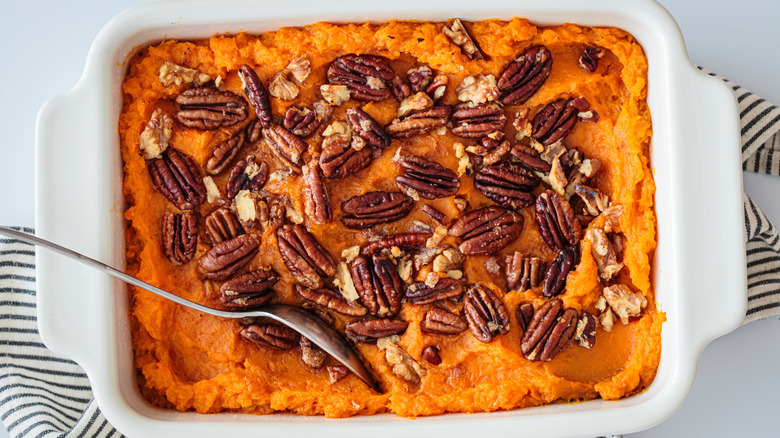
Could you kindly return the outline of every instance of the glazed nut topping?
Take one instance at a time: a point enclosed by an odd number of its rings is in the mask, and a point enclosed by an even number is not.
[[[189,210],[194,208],[206,201],[206,191],[199,168],[192,159],[173,148],[169,148],[160,158],[152,159],[147,162],[147,167],[151,177],[153,185],[161,193],[173,204],[181,210]]]
[[[418,282],[410,284],[405,291],[405,295],[409,303],[417,305],[426,305],[445,300],[459,300],[463,293],[462,285],[460,281],[447,277],[442,278],[437,278],[436,282],[431,286],[423,282]]]
[[[248,108],[245,100],[239,96],[229,91],[221,91],[216,88],[209,87],[187,89],[176,98],[176,102],[179,106],[179,110],[176,114],[176,118],[183,126],[204,130],[211,130],[219,128],[232,126],[245,120],[248,116]]]
[[[408,326],[407,321],[388,319],[383,318],[381,319],[371,319],[354,322],[347,324],[345,332],[347,337],[355,342],[372,344],[376,344],[379,339],[394,335],[399,335],[405,332]]]
[[[250,272],[236,277],[222,284],[220,288],[220,302],[225,306],[232,309],[239,309],[243,310],[255,308],[263,305],[269,302],[275,295],[272,287],[279,279],[278,275],[273,269],[267,268]]]
[[[325,84],[320,86],[320,92],[323,98],[330,104],[334,106],[339,106],[350,99],[351,95],[350,90],[347,86],[335,84]]]
[[[181,265],[190,261],[194,255],[197,245],[198,232],[196,216],[189,212],[179,213],[166,212],[163,217],[161,234],[163,246],[163,252],[170,262],[175,265]]]
[[[533,361],[549,361],[569,345],[574,336],[577,329],[579,317],[577,310],[570,308],[564,310],[562,301],[556,298],[549,301],[537,310],[527,328],[521,340],[521,351],[526,359]]]
[[[607,281],[613,278],[622,269],[623,264],[618,261],[618,255],[614,246],[602,228],[589,228],[586,233],[585,237],[591,244],[591,252],[597,263],[599,275],[603,280]]]
[[[258,345],[276,350],[289,350],[296,347],[299,343],[299,334],[293,330],[287,327],[269,324],[252,324],[244,327],[240,333],[242,337]]]
[[[460,47],[462,53],[470,59],[484,59],[485,55],[465,27],[460,19],[456,18],[451,22],[450,27],[444,26],[442,30],[445,35],[456,45]]]
[[[316,289],[322,288],[324,284],[324,278],[332,277],[336,272],[336,264],[331,255],[316,239],[309,231],[301,225],[284,225],[278,229],[276,233],[279,252],[285,265],[297,283],[307,288]]]
[[[457,175],[453,171],[448,169],[437,163],[428,160],[422,157],[410,155],[405,157],[400,160],[400,165],[405,171],[395,179],[400,189],[412,198],[419,200],[418,198],[433,199],[451,196],[456,194],[460,186],[460,181]]]
[[[431,235],[430,233],[418,232],[411,232],[409,233],[401,233],[383,237],[376,240],[371,241],[360,250],[360,254],[366,255],[370,255],[383,250],[395,248],[406,250],[416,249],[424,246]]]
[[[209,175],[217,175],[227,168],[235,158],[245,142],[245,131],[238,131],[236,134],[218,144],[213,151],[211,156],[206,164],[206,170]]]
[[[416,94],[406,97],[401,101],[397,111],[397,117],[404,117],[414,112],[423,110],[435,106],[432,98],[423,92],[417,92]]]
[[[310,289],[296,285],[296,290],[298,294],[305,299],[340,314],[351,316],[364,316],[367,312],[365,308],[356,302],[348,300],[336,291],[328,288]]]
[[[432,307],[425,315],[423,320],[420,323],[420,329],[424,332],[441,335],[456,335],[463,332],[468,328],[468,324],[462,317],[443,308],[439,307]]]
[[[383,149],[390,145],[391,140],[389,136],[377,121],[361,109],[356,107],[347,110],[347,117],[353,132],[353,136],[358,136],[364,140],[366,144],[370,145],[379,149]]]
[[[335,59],[330,65],[327,71],[328,81],[332,84],[344,85],[349,89],[351,98],[363,101],[379,101],[390,97],[391,93],[387,83],[392,80],[395,75],[388,59],[381,56],[348,54]]]
[[[535,215],[540,234],[547,245],[553,250],[560,251],[567,247],[576,245],[582,239],[582,229],[580,223],[576,219],[569,202],[553,191],[548,190],[539,195],[536,200],[535,209]]]
[[[421,382],[421,377],[426,375],[425,369],[405,351],[399,347],[395,342],[387,342],[385,349],[385,357],[388,363],[392,368],[393,373],[404,380],[413,385],[419,385]]]
[[[323,365],[327,358],[327,354],[321,349],[314,344],[307,338],[303,336],[300,336],[299,344],[302,362],[310,369],[318,369]]]
[[[467,291],[463,306],[465,315],[472,333],[477,340],[484,343],[490,343],[496,335],[508,333],[510,321],[509,314],[502,300],[488,287],[480,284],[475,284]]]
[[[505,264],[506,268],[507,289],[521,291],[538,288],[542,283],[545,262],[540,257],[524,256],[520,251],[516,251],[511,255],[506,256]]]
[[[228,278],[252,260],[257,253],[260,242],[255,237],[244,234],[229,240],[216,244],[201,257],[198,262],[198,271],[203,278],[220,281]]]
[[[196,69],[189,68],[166,61],[161,66],[159,70],[159,81],[166,87],[173,85],[192,84],[196,86],[200,86],[210,81],[211,77],[207,74],[203,73]]]
[[[578,64],[582,69],[591,73],[596,71],[598,65],[598,61],[602,58],[604,54],[604,50],[602,48],[595,46],[589,46],[585,48],[582,54],[578,60]]]
[[[376,253],[370,257],[359,256],[353,260],[351,270],[353,283],[362,303],[371,315],[383,318],[395,316],[400,310],[404,284],[391,260],[386,256],[380,253]]]
[[[207,216],[205,220],[205,229],[211,240],[212,244],[217,244],[233,238],[245,233],[241,224],[234,214],[226,208],[219,208]]]
[[[612,286],[604,288],[603,293],[607,303],[612,310],[620,319],[622,324],[628,324],[630,317],[635,317],[640,316],[642,311],[647,305],[647,299],[640,293],[636,293],[631,291],[628,286],[621,284],[617,284]]]
[[[160,157],[162,153],[166,151],[173,133],[173,118],[160,109],[156,109],[153,113],[147,125],[140,135],[139,144],[143,157],[148,160]]]
[[[348,228],[359,229],[368,228],[377,224],[392,222],[402,218],[409,214],[415,202],[409,197],[400,192],[389,192],[375,191],[353,197],[344,202],[341,209],[344,214],[341,219],[342,223]]]
[[[451,118],[453,126],[452,131],[455,135],[467,138],[480,138],[488,135],[494,132],[503,130],[506,123],[506,118],[503,108],[495,103],[485,103],[480,105],[472,106],[466,102],[455,105]]]
[[[473,105],[477,105],[494,101],[498,99],[500,94],[495,78],[492,74],[486,76],[480,73],[476,76],[467,76],[456,90],[457,99],[461,102],[467,102]]]
[[[502,206],[516,210],[526,207],[534,203],[534,195],[530,192],[539,184],[539,180],[533,173],[522,167],[511,164],[501,163],[482,167],[474,177],[474,187],[487,197]]]
[[[264,161],[257,162],[255,155],[249,155],[235,163],[231,171],[226,186],[226,194],[229,199],[235,198],[239,192],[244,191],[253,192],[257,192],[261,189],[268,179],[268,168]]]
[[[579,346],[588,349],[592,348],[595,344],[596,327],[597,323],[595,317],[591,314],[587,312],[583,312],[578,322],[574,338],[577,342]]]
[[[565,248],[559,252],[555,260],[550,265],[545,275],[543,293],[547,297],[557,296],[564,292],[568,275],[576,266],[578,262],[578,251],[573,248]]]
[[[533,46],[525,51],[506,67],[498,79],[497,85],[501,92],[501,101],[507,105],[518,105],[525,102],[539,89],[549,76],[553,60],[550,51],[544,46]]]
[[[262,128],[266,128],[270,125],[272,112],[268,93],[262,82],[256,72],[249,65],[245,64],[239,68],[238,74],[243,83],[243,90],[254,110],[258,120]]]
[[[439,353],[440,350],[438,346],[428,345],[423,350],[421,356],[427,361],[433,365],[438,365],[442,363],[441,357]]]
[[[523,228],[523,216],[500,207],[492,206],[470,212],[462,216],[453,223],[449,231],[450,235],[464,239],[459,246],[460,251],[466,255],[487,255],[492,254],[504,248],[518,238]]]

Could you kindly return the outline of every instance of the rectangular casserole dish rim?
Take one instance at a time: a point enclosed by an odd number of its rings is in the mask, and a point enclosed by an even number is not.
[[[353,432],[381,421],[405,430],[421,433],[431,427],[459,430],[467,424],[500,428],[522,426],[536,435],[624,431],[647,427],[668,416],[681,402],[691,385],[699,352],[712,337],[733,329],[738,323],[739,305],[709,327],[701,328],[701,321],[673,318],[664,325],[664,334],[689,329],[691,336],[670,339],[665,335],[661,366],[671,366],[667,380],[673,384],[671,388],[654,384],[642,394],[615,402],[594,401],[578,405],[559,405],[515,411],[468,415],[457,414],[415,420],[413,430],[408,420],[385,416],[357,418],[339,421],[281,415],[258,417],[223,413],[216,417],[156,410],[138,404],[122,380],[130,350],[129,340],[111,320],[126,315],[127,302],[100,289],[125,289],[122,285],[77,267],[71,268],[87,280],[85,289],[94,307],[86,306],[85,313],[95,318],[74,330],[84,335],[88,326],[105,328],[102,336],[79,347],[73,345],[72,336],[58,334],[56,305],[48,299],[52,286],[46,273],[49,266],[70,266],[38,252],[41,333],[48,346],[77,360],[89,374],[97,398],[107,417],[123,432],[147,435],[153,430],[162,435],[174,430],[199,436],[217,432],[229,422],[237,429],[260,427],[290,431],[289,427],[305,427],[328,423],[327,434],[347,430]],[[448,2],[448,13],[435,6],[409,8],[403,13],[393,12],[385,6],[345,2],[332,3],[327,9],[313,1],[296,12],[288,10],[263,11],[263,6],[239,1],[224,2],[217,11],[208,9],[208,2],[163,2],[134,8],[113,19],[98,36],[90,52],[83,78],[72,92],[48,103],[41,111],[36,137],[36,225],[41,235],[66,243],[68,218],[61,224],[45,219],[57,211],[51,193],[53,174],[46,171],[53,166],[45,157],[47,138],[55,129],[51,114],[66,103],[83,106],[86,113],[109,123],[94,138],[106,145],[116,145],[116,123],[117,105],[111,98],[119,93],[110,86],[116,79],[115,68],[100,59],[115,59],[121,65],[123,47],[147,34],[169,29],[168,37],[184,38],[208,36],[217,32],[249,30],[249,17],[267,16],[265,26],[273,28],[295,21],[300,24],[316,21],[305,17],[289,18],[295,15],[327,19],[333,17],[354,17],[337,21],[362,21],[359,16],[386,16],[423,19],[435,15],[440,19],[455,16],[470,19],[495,17],[525,16],[535,23],[544,24],[568,21],[584,24],[609,24],[616,20],[639,17],[662,29],[655,47],[668,62],[659,65],[651,64],[651,77],[661,69],[668,79],[660,87],[682,91],[697,74],[687,60],[677,26],[659,5],[648,1],[623,2],[612,0],[593,5],[584,5],[573,0],[559,0],[540,7],[532,2],[497,2],[479,8],[464,1]],[[124,262],[121,217],[121,163],[108,147],[95,151],[94,162],[108,166],[108,179],[119,174],[119,191],[114,180],[107,192],[98,189],[74,203],[99,216],[74,225],[82,230],[95,230],[99,239],[87,242],[74,241],[74,246],[118,266]],[[655,129],[674,124],[660,113],[661,109],[680,110],[681,102],[650,102]],[[661,238],[656,256],[684,263],[672,249],[674,241]],[[673,163],[669,168],[655,169],[657,178],[668,171],[671,185],[684,180]],[[677,317],[672,296],[660,302],[668,313]],[[564,419],[578,428],[550,425]],[[669,287],[683,288],[682,281],[669,281]],[[734,132],[726,132],[725,139],[732,139],[737,150]],[[679,350],[670,364],[668,351]],[[608,430],[603,430],[606,418],[612,419]],[[109,353],[105,360],[95,356]],[[682,227],[670,224],[670,231]],[[399,5],[414,5],[403,0]],[[112,314],[100,310],[115,309]],[[662,222],[659,214],[659,237]]]

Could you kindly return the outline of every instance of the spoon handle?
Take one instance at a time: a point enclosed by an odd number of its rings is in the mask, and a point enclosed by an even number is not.
[[[24,242],[43,247],[97,269],[106,274],[180,304],[202,312],[222,317],[231,318],[240,318],[244,316],[243,313],[224,311],[207,307],[189,300],[180,297],[136,278],[101,262],[70,249],[31,234],[9,228],[4,226],[0,226],[0,234],[15,238]]]

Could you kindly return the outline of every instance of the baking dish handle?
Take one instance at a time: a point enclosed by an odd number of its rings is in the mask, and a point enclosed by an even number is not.
[[[87,79],[85,75],[73,89],[46,102],[39,112],[36,125],[35,158],[35,218],[36,234],[115,266],[117,262],[110,249],[116,243],[116,235],[109,221],[105,221],[106,211],[121,223],[121,209],[110,190],[117,189],[104,178],[105,173],[117,170],[111,168],[111,139],[101,138],[106,130],[94,129],[113,114],[98,114],[99,105],[97,90],[83,86]],[[105,310],[114,304],[116,286],[114,282],[96,271],[43,249],[37,249],[36,254],[37,278],[38,323],[40,334],[47,347],[56,353],[74,360],[87,370],[95,351],[106,351],[106,343],[111,333],[105,333],[106,321],[110,316]],[[87,148],[95,153],[78,153],[87,144],[104,146]]]
[[[676,191],[675,196],[688,196],[681,205],[687,205],[684,214],[695,216],[686,220],[690,229],[678,230],[687,243],[685,251],[675,255],[677,266],[688,274],[684,276],[691,284],[682,285],[681,293],[690,326],[685,328],[692,336],[694,351],[698,354],[710,341],[735,329],[744,319],[747,306],[747,295],[742,178],[738,109],[734,94],[725,83],[692,67],[687,91],[691,94],[689,113],[694,115],[695,126],[683,128],[686,138],[680,160],[675,164],[683,167],[680,180],[674,183],[692,185],[692,190]]]

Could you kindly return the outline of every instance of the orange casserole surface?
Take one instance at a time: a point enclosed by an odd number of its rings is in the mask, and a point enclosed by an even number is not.
[[[394,374],[377,345],[357,344],[357,349],[377,375],[386,393],[378,395],[352,375],[331,384],[326,366],[312,371],[301,362],[299,348],[280,351],[253,344],[240,336],[240,322],[200,314],[138,289],[133,290],[131,311],[133,351],[140,389],[152,405],[184,411],[268,413],[279,411],[335,417],[391,412],[407,418],[455,412],[484,412],[598,398],[614,400],[640,392],[653,382],[661,354],[661,326],[666,317],[656,306],[651,263],[656,244],[655,189],[650,163],[651,118],[647,104],[647,60],[634,37],[616,28],[588,28],[571,24],[540,28],[519,17],[508,21],[488,20],[471,23],[469,29],[488,59],[471,61],[442,32],[443,23],[391,21],[385,24],[316,24],[253,35],[221,35],[198,41],[164,41],[139,49],[130,60],[123,85],[124,101],[119,123],[126,200],[128,272],[145,281],[205,305],[219,307],[217,283],[204,281],[196,271],[197,259],[211,247],[202,230],[194,259],[177,267],[167,260],[161,245],[161,216],[173,206],[155,189],[139,148],[139,137],[155,109],[175,112],[174,98],[188,85],[163,86],[157,76],[165,60],[221,78],[220,88],[244,96],[237,71],[243,63],[252,66],[265,84],[297,56],[307,54],[313,68],[294,103],[271,97],[273,115],[283,115],[290,105],[307,106],[320,99],[319,85],[327,83],[326,70],[335,58],[348,53],[381,55],[389,59],[398,75],[420,63],[448,76],[450,82],[442,102],[456,104],[455,88],[469,75],[500,75],[507,64],[532,45],[545,45],[555,59],[548,80],[525,104],[507,108],[507,139],[514,140],[511,123],[517,110],[528,108],[533,112],[559,97],[583,96],[600,117],[596,123],[578,122],[564,142],[603,164],[591,184],[624,208],[614,232],[623,233],[622,269],[614,280],[641,294],[649,301],[641,316],[623,325],[618,319],[609,333],[599,325],[592,349],[571,345],[548,362],[529,362],[520,352],[521,331],[515,308],[527,301],[537,308],[547,301],[539,289],[507,291],[503,270],[499,275],[489,267],[517,249],[552,262],[556,255],[539,236],[532,207],[519,210],[525,219],[521,237],[493,256],[468,256],[463,267],[464,281],[489,285],[501,297],[511,316],[510,331],[488,343],[478,342],[468,330],[452,337],[421,332],[419,323],[429,306],[404,304],[398,316],[410,324],[397,343],[426,370],[419,386],[413,386]],[[417,221],[437,226],[422,210],[420,201],[406,218],[366,230],[347,229],[338,219],[343,201],[371,190],[396,190],[395,177],[403,170],[391,159],[397,151],[422,156],[453,170],[459,167],[453,144],[474,144],[444,129],[409,138],[396,138],[366,169],[345,178],[326,180],[335,219],[326,224],[303,223],[338,261],[343,249],[368,242],[371,235],[409,231]],[[582,239],[578,268],[569,274],[564,293],[559,296],[565,306],[599,315],[595,307],[603,289],[589,243]],[[303,304],[279,255],[274,229],[255,230],[261,240],[259,252],[245,270],[271,266],[282,277],[274,287],[278,303]],[[216,144],[244,125],[209,132],[176,126],[169,146],[191,157],[202,169]],[[398,102],[391,97],[380,102],[349,101],[336,108],[331,120],[346,120],[345,109],[358,105],[384,126],[396,116]],[[297,212],[305,211],[300,175],[267,182],[265,191],[287,196]],[[472,177],[463,175],[458,193],[473,209],[495,204],[474,188]],[[594,74],[580,68],[577,60],[586,46],[598,46],[606,50]],[[273,171],[285,167],[263,141],[247,147]],[[452,197],[426,201],[451,218],[460,215]],[[305,159],[318,154],[326,122],[307,142]],[[420,357],[427,345],[439,346],[442,363],[434,366]],[[354,318],[333,314],[334,325],[340,332]],[[195,209],[201,221],[217,205],[205,203]],[[213,178],[224,197],[228,171]],[[605,218],[597,217],[587,227],[602,226]],[[447,236],[444,241],[457,246],[456,238]]]

